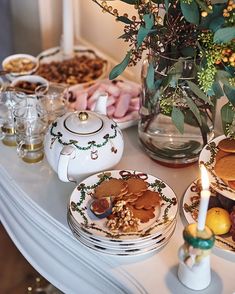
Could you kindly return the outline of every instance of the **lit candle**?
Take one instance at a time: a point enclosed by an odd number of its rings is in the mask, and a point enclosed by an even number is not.
[[[63,0],[63,53],[68,56],[73,54],[74,40],[74,35],[73,16],[73,0]]]
[[[210,193],[209,188],[210,186],[208,174],[206,169],[204,165],[202,165],[200,166],[201,172],[202,190],[201,189],[200,198],[200,203],[199,207],[198,220],[197,229],[200,231],[204,230],[205,226],[206,219],[208,206],[210,197]]]

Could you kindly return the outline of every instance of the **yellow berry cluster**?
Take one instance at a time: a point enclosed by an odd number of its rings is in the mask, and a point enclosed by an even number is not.
[[[229,2],[228,0],[228,5],[226,9],[223,10],[223,16],[226,18],[232,17],[230,16],[233,14],[233,10],[235,10],[235,2],[234,0],[230,0]]]
[[[230,49],[226,49],[222,50],[222,58],[223,62],[230,65],[231,66],[235,67],[235,52],[234,52]]]
[[[206,11],[202,11],[201,14],[202,17],[207,17],[208,16],[208,12]],[[211,11],[213,9],[212,5],[209,5],[208,7]]]

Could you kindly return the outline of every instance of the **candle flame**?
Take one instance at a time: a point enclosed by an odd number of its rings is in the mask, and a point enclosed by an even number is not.
[[[202,189],[203,190],[209,190],[210,185],[208,173],[205,166],[202,163],[200,166],[201,173]]]

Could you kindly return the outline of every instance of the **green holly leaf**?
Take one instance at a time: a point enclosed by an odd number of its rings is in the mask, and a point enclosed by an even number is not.
[[[199,24],[200,16],[199,10],[198,6],[195,1],[193,1],[190,3],[185,2],[184,0],[180,0],[180,4],[181,10],[186,20],[191,23],[198,25]]]
[[[112,80],[119,76],[126,68],[128,66],[130,59],[131,55],[131,51],[128,51],[125,57],[122,62],[114,67],[111,71],[109,75],[109,79]]]
[[[226,43],[232,41],[235,37],[235,27],[233,26],[231,27],[221,28],[215,32],[214,37],[213,39],[214,43]]]
[[[188,84],[190,88],[194,93],[198,97],[210,105],[214,104],[212,103],[207,95],[194,83],[190,81],[187,81],[187,85]]]
[[[182,111],[178,108],[174,106],[173,105],[171,116],[172,121],[180,133],[183,134],[184,132],[184,115]]]

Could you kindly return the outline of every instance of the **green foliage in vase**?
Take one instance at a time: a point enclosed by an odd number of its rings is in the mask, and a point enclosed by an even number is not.
[[[129,44],[129,49],[122,62],[114,67],[110,74],[110,79],[114,79],[119,75],[129,66],[134,66],[143,58],[143,53],[148,56],[149,64],[146,79],[146,85],[150,93],[155,93],[153,97],[154,101],[150,106],[159,98],[163,112],[167,115],[171,115],[173,122],[179,131],[183,133],[183,125],[186,120],[186,114],[190,110],[198,124],[205,132],[206,126],[200,109],[210,106],[212,102],[212,97],[219,98],[224,95],[228,98],[228,102],[221,110],[221,115],[224,131],[228,135],[232,135],[231,127],[235,120],[235,12],[235,0],[216,0],[212,3],[208,0],[121,0],[135,9],[135,15],[129,17],[127,13],[120,14],[117,9],[109,4],[115,5],[115,1],[108,1],[92,0],[106,12],[114,16],[116,20],[122,22],[124,26],[124,33],[119,37]],[[195,69],[194,76],[188,81],[186,86],[195,94],[194,98],[190,97],[185,98],[183,104],[177,102],[183,77],[184,65],[185,60],[193,60]],[[175,60],[167,70],[166,75],[161,79],[156,73],[156,61],[159,56]]]

